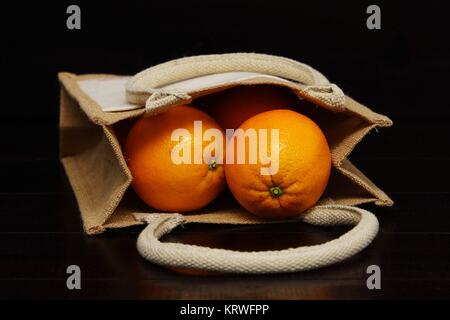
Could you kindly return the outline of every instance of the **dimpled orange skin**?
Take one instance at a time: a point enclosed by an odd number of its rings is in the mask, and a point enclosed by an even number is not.
[[[294,96],[292,92],[287,88],[270,85],[249,85],[245,86],[239,86],[213,95],[206,101],[204,110],[209,114],[225,129],[236,129],[246,120],[257,114],[274,109],[290,109],[298,103],[299,99]]]
[[[222,130],[218,124],[207,114],[195,108],[188,106],[175,106],[158,115],[140,118],[133,126],[128,135],[125,148],[127,163],[133,177],[132,186],[141,199],[150,206],[161,211],[172,212],[185,212],[199,209],[213,200],[223,189],[225,185],[224,169],[222,164],[217,164],[214,169],[210,169],[207,163],[197,164],[176,164],[172,161],[171,154],[173,147],[179,142],[170,140],[172,133],[175,129],[182,128],[188,129],[192,136],[191,145],[192,160],[194,152],[193,135],[194,121],[201,120],[203,132],[210,128],[217,128]],[[208,141],[200,142],[202,149],[211,142]]]
[[[226,180],[231,191],[237,200],[245,209],[258,216],[263,218],[280,219],[292,217],[298,215],[311,207],[319,200],[327,185],[331,169],[331,154],[325,137],[320,128],[311,120],[305,116],[290,110],[273,110],[256,115],[243,123],[240,128],[246,130],[250,128],[259,129],[279,129],[279,168],[277,174],[264,176],[260,174],[261,165],[258,159],[258,164],[225,164]],[[278,197],[272,195],[271,188],[280,188],[282,194]],[[246,159],[248,159],[248,143],[246,143]],[[267,148],[270,150],[270,141]]]

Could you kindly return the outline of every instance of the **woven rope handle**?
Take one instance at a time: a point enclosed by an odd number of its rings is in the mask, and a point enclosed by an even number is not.
[[[142,219],[149,224],[139,235],[137,243],[137,249],[144,258],[154,263],[165,266],[200,269],[221,272],[257,274],[294,272],[314,269],[330,265],[344,260],[354,255],[369,245],[376,236],[379,226],[377,218],[370,212],[356,207],[335,205],[317,206],[300,216],[298,219],[310,224],[319,226],[354,225],[352,229],[338,238],[320,245],[293,248],[277,251],[268,251],[246,252],[212,248],[176,243],[163,243],[158,239],[186,222],[182,215],[173,215],[166,217],[149,215]]]
[[[148,114],[156,114],[173,105],[190,103],[192,99],[189,92],[183,92],[178,89],[170,89],[164,88],[165,85],[172,84],[184,80],[191,79],[207,75],[239,71],[254,72],[284,78],[304,85],[299,87],[292,84],[296,89],[303,92],[304,97],[308,97],[326,108],[331,108],[335,111],[342,111],[345,107],[345,95],[339,87],[329,81],[318,71],[308,65],[287,58],[263,54],[249,53],[232,53],[230,54],[196,56],[173,60],[147,69],[140,72],[130,79],[126,87],[127,102],[145,106]]]
[[[210,74],[237,71],[242,71],[262,73],[268,74],[300,82],[306,85],[329,85],[328,80],[319,72],[308,65],[287,58],[263,54],[249,53],[229,53],[231,54],[210,55],[206,55],[183,58],[174,60],[151,67],[140,72],[133,77],[127,84],[127,90],[134,91],[141,91],[145,92],[151,88],[155,89],[162,86],[183,80]]]

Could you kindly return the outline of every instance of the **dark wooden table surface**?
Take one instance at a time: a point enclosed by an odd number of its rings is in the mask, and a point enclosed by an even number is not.
[[[367,249],[343,263],[315,271],[278,275],[190,275],[168,270],[144,261],[135,249],[136,238],[142,227],[107,232],[98,236],[87,236],[83,232],[76,202],[64,172],[56,156],[58,131],[55,119],[38,121],[26,118],[3,120],[0,127],[0,136],[12,138],[2,140],[0,149],[9,151],[1,155],[0,189],[0,298],[79,298],[208,299],[248,298],[259,299],[317,299],[450,298],[450,196],[449,141],[448,116],[393,115],[395,126],[369,135],[354,152],[351,158],[363,171],[391,195],[395,202],[392,208],[365,206],[378,216],[381,226],[380,234]],[[299,224],[260,226],[230,226],[190,225],[167,236],[163,240],[244,250],[279,249],[294,246],[321,243],[336,237],[344,232],[345,228],[318,228]],[[82,290],[71,290],[66,289],[66,267],[73,264],[79,265],[82,272]],[[368,290],[366,286],[366,267],[373,264],[380,266],[382,290]]]

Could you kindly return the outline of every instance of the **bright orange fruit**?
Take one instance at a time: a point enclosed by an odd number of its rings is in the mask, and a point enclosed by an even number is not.
[[[287,88],[270,85],[248,85],[246,86],[240,86],[229,89],[219,93],[208,96],[204,99],[203,108],[210,115],[225,129],[236,129],[246,120],[257,114],[267,111],[277,109],[290,109],[299,103],[299,99]]]
[[[299,214],[310,208],[319,200],[327,185],[331,168],[331,154],[325,136],[319,127],[309,118],[299,113],[289,110],[272,110],[257,115],[244,122],[240,127],[242,130],[255,129],[279,130],[279,154],[278,171],[271,175],[261,175],[260,167],[268,167],[259,160],[254,164],[248,164],[249,154],[249,143],[245,144],[246,164],[230,163],[225,164],[225,173],[228,186],[239,203],[249,211],[260,217],[278,219],[291,217]],[[229,153],[231,145],[229,144],[227,149]],[[268,151],[271,142],[269,138]]]
[[[223,132],[219,125],[207,114],[195,108],[188,106],[175,106],[164,112],[154,116],[140,118],[133,126],[128,135],[125,148],[125,155],[127,163],[133,177],[132,186],[141,199],[150,206],[156,209],[169,212],[184,212],[198,209],[208,204],[221,192],[225,185],[224,167],[212,159],[207,163],[195,164],[194,162],[177,164],[173,161],[172,152],[179,141],[172,141],[172,133],[177,129],[186,129],[190,134],[191,138],[181,139],[182,143],[191,143],[191,154],[194,155],[194,146],[198,139],[194,138],[194,121],[202,121],[203,132],[208,129],[213,128],[219,129]],[[203,149],[210,143],[201,139],[199,146]]]

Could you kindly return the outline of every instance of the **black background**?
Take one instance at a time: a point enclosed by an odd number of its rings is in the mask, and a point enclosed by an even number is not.
[[[1,94],[0,143],[0,298],[217,298],[332,299],[355,298],[450,298],[450,266],[448,256],[450,244],[450,174],[448,142],[450,138],[449,76],[450,72],[449,27],[450,2],[442,1],[240,1],[218,1],[64,2],[34,3],[14,2],[0,5],[1,72],[4,83]],[[360,254],[337,266],[307,273],[278,276],[234,277],[186,277],[150,264],[139,258],[134,246],[139,227],[92,237],[84,236],[76,203],[58,159],[58,110],[59,88],[56,72],[132,74],[160,62],[191,55],[227,52],[257,52],[286,56],[313,66],[342,88],[348,95],[393,119],[394,127],[370,134],[350,156],[355,164],[394,199],[395,205],[390,208],[368,207],[380,218],[381,232],[372,245]],[[173,234],[166,240],[200,244],[221,243],[225,248],[257,250],[323,242],[336,237],[343,230],[324,231],[316,228],[301,226],[235,228],[231,227],[190,226]],[[72,263],[81,265],[84,277],[82,292],[69,292],[65,286],[65,267]],[[383,290],[374,293],[365,287],[366,267],[371,264],[379,264],[383,273]],[[81,30],[68,30],[66,8],[70,3],[81,6]],[[381,6],[381,30],[368,30],[366,8],[370,3]]]
[[[4,108],[6,112],[28,115],[56,115],[57,92],[56,72],[61,71],[80,73],[100,73],[133,74],[152,65],[179,57],[201,54],[233,52],[257,52],[286,56],[311,65],[321,71],[332,81],[340,85],[346,93],[382,112],[394,116],[407,114],[413,116],[448,114],[448,104],[442,98],[448,82],[444,77],[449,71],[448,17],[450,5],[444,1],[409,2],[405,1],[391,1],[384,3],[369,1],[229,1],[181,1],[101,2],[95,1],[78,2],[82,12],[82,30],[70,30],[66,29],[66,7],[73,2],[58,1],[51,5],[16,3],[11,7],[2,5],[2,68],[13,86],[8,95],[13,100],[16,93],[41,104],[39,108],[20,99],[21,107]],[[376,2],[382,8],[382,30],[368,30],[366,26],[366,7]]]

